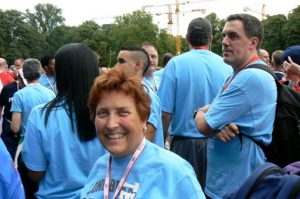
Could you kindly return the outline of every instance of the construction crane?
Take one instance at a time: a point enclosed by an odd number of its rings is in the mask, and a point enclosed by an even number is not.
[[[171,6],[168,7],[168,12],[154,13],[149,13],[149,14],[157,16],[166,15],[168,16],[168,28],[169,34],[173,35],[172,31],[173,33],[172,29],[172,25],[174,24],[172,15],[175,14],[182,14],[194,12],[202,12],[200,13],[205,14],[206,10],[204,9],[195,9],[184,11],[177,11],[176,13],[176,9],[174,13],[173,11],[172,13]],[[176,33],[179,34],[179,32]]]
[[[244,7],[244,12],[248,12],[248,11],[258,14],[262,15],[261,16],[261,20],[265,20],[266,18],[266,10],[265,12],[266,8],[266,5],[264,4],[263,3],[261,11],[254,10],[248,7]]]
[[[175,35],[176,41],[176,50],[177,54],[180,54],[181,50],[181,45],[180,26],[180,19],[179,15],[182,13],[195,12],[200,12],[205,15],[206,11],[205,9],[197,9],[185,11],[181,11],[180,9],[180,5],[185,5],[195,3],[197,3],[209,1],[214,1],[212,0],[205,0],[193,1],[189,1],[187,0],[183,2],[179,2],[179,0],[175,0],[177,1],[175,3],[156,5],[146,5],[141,8],[144,10],[147,8],[167,7],[168,8],[168,12],[166,13],[159,13],[153,14],[151,15],[156,15],[158,16],[163,14],[167,14],[168,16],[168,25],[169,33],[172,34],[172,30],[173,20],[172,14],[176,14],[176,37]],[[172,6],[174,6],[175,4],[175,11],[173,12],[172,10]]]

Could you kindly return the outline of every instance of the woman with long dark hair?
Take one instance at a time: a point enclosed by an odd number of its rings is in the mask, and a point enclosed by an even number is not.
[[[39,183],[39,188],[35,195],[39,198],[79,198],[80,190],[83,186],[91,169],[97,158],[106,152],[96,137],[94,124],[91,122],[87,105],[88,94],[94,80],[99,74],[97,57],[91,49],[83,44],[76,43],[72,43],[63,46],[57,52],[55,59],[55,72],[57,84],[57,96],[50,102],[45,105],[36,107],[31,113],[27,128],[27,132],[22,153],[23,160],[28,170],[29,177],[33,180]]]

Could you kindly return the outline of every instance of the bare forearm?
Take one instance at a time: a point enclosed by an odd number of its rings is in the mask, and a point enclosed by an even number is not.
[[[152,142],[153,142],[155,135],[156,127],[155,129],[153,125],[148,123],[147,125],[147,129],[145,133],[145,135],[146,139],[147,139]]]
[[[37,183],[44,177],[45,171],[32,171],[28,169],[27,170],[27,174],[30,179],[31,180]]]
[[[207,112],[210,107],[210,104],[208,104],[198,109],[195,114],[195,123],[196,127],[200,133],[206,136],[210,136],[214,137],[216,134],[214,130],[210,127],[206,121],[205,117],[205,113]]]
[[[12,118],[11,129],[13,133],[18,133],[20,129],[21,125],[21,113],[17,112],[13,112]]]
[[[170,123],[172,118],[172,114],[171,113],[163,112],[162,113],[162,121],[163,127],[164,139],[165,141],[168,136],[168,131]]]

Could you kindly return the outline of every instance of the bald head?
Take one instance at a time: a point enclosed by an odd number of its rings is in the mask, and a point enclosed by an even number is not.
[[[4,58],[0,58],[0,70],[2,71],[7,69],[8,67],[7,62]]]
[[[260,49],[259,52],[259,56],[265,63],[269,65],[270,63],[270,59],[269,54],[266,50],[262,49]]]

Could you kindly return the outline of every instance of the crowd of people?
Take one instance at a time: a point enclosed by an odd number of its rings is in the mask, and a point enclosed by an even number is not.
[[[159,56],[156,46],[146,41],[139,46],[123,46],[118,54],[117,62],[113,68],[99,68],[98,57],[88,46],[80,43],[67,44],[58,49],[55,56],[47,55],[40,60],[16,58],[13,66],[9,68],[5,59],[0,57],[0,77],[1,83],[0,108],[2,123],[2,130],[0,142],[0,198],[80,198],[84,199],[97,198],[200,198],[224,198],[242,185],[255,169],[266,161],[265,153],[251,138],[266,144],[271,143],[276,106],[277,92],[275,80],[272,75],[265,71],[249,67],[253,65],[260,64],[271,68],[280,82],[290,84],[299,93],[300,71],[300,45],[276,50],[270,56],[266,50],[260,48],[263,37],[263,25],[257,18],[247,14],[234,14],[227,17],[222,33],[222,57],[211,51],[210,46],[213,40],[211,23],[204,18],[195,18],[189,23],[186,38],[190,51],[174,56],[170,52],[164,55],[162,67],[158,70]]]

